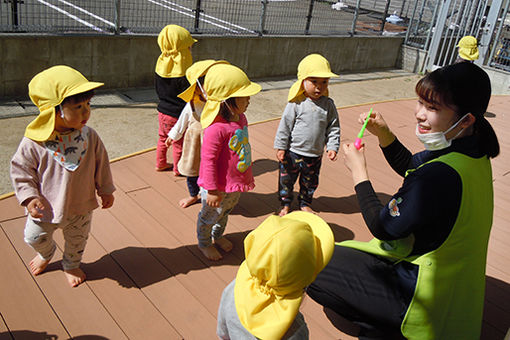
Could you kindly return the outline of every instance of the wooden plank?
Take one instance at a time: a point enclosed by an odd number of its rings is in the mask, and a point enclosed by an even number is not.
[[[0,210],[0,222],[9,220],[25,216],[25,209],[20,206],[15,196],[11,196],[4,199],[0,200],[0,204],[2,208]]]
[[[44,273],[34,278],[36,282],[44,293],[44,295],[51,305],[56,314],[72,337],[84,335],[99,335],[113,339],[126,339],[125,335],[98,299],[91,290],[87,284],[83,284],[75,288],[70,288],[63,273],[60,269],[60,260],[62,256],[60,249],[57,249],[54,258]],[[2,226],[7,236],[16,249],[25,264],[29,262],[35,255],[33,250],[23,242],[23,227],[25,223],[24,219],[10,220],[12,221],[3,222]]]
[[[148,184],[140,177],[131,171],[131,169],[127,166],[127,162],[122,161],[119,161],[111,163],[111,168],[114,180],[114,183],[117,189],[126,192],[137,190],[148,187]]]
[[[2,320],[0,324],[0,332],[8,332],[7,327],[14,332],[29,330],[33,332],[47,332],[54,334],[60,338],[67,338],[69,335],[43,294],[9,240],[3,230],[5,223],[2,223],[0,231],[0,257],[3,263],[2,267],[3,275],[0,276],[0,309]],[[10,223],[20,226],[25,220],[20,221],[11,221]],[[7,339],[11,339],[9,335]]]

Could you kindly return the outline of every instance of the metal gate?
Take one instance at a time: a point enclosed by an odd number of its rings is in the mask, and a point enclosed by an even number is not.
[[[480,65],[492,64],[492,47],[498,39],[496,32],[505,24],[505,20],[510,0],[439,0],[435,1],[424,1],[435,12],[431,17],[427,37],[422,46],[428,52],[424,63],[422,72],[431,71],[437,68],[453,63],[457,56],[457,44],[463,36],[470,35],[477,38],[479,46],[479,58],[474,62]]]

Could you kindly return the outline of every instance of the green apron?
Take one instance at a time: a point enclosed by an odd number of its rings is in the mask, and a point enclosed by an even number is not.
[[[401,326],[402,334],[409,339],[479,339],[481,328],[484,301],[486,260],[488,243],[493,215],[493,196],[492,173],[490,162],[487,157],[475,159],[453,151],[429,162],[443,162],[457,171],[462,181],[462,196],[459,212],[451,233],[443,244],[435,250],[420,256],[409,256],[415,239],[412,235],[404,239],[392,241],[382,241],[375,238],[369,242],[346,241],[338,245],[354,248],[396,261],[407,261],[419,266],[419,270],[415,292]]]

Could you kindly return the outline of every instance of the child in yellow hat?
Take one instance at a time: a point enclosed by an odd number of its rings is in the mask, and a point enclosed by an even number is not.
[[[202,189],[201,194],[202,208],[198,216],[197,227],[198,245],[203,254],[210,260],[218,260],[223,258],[212,242],[228,253],[232,248],[232,243],[223,236],[229,214],[238,202],[241,192],[252,190],[254,186],[254,180],[251,168],[252,162],[250,145],[248,139],[248,129],[246,117],[244,113],[249,105],[250,96],[254,95],[260,91],[260,85],[251,82],[243,71],[237,67],[229,64],[217,64],[210,68],[204,78],[204,89],[207,95],[207,100],[202,112],[200,120],[204,132],[201,153],[201,159],[198,183]]]
[[[104,84],[88,81],[82,74],[68,66],[61,65],[52,67],[36,75],[29,83],[29,95],[41,113],[27,126],[24,137],[11,161],[10,174],[17,198],[28,213],[24,234],[25,241],[38,253],[29,265],[32,275],[38,275],[45,270],[56,250],[52,235],[57,228],[62,229],[65,240],[65,245],[62,264],[67,280],[72,287],[77,286],[85,280],[85,274],[79,267],[91,226],[92,211],[99,206],[95,194],[100,195],[102,208],[108,208],[113,205],[115,188],[113,184],[107,152],[100,138],[94,130],[86,125],[90,115],[90,100],[94,94],[93,90]]]
[[[303,316],[299,311],[305,288],[314,281],[316,276],[327,264],[332,256],[334,248],[334,236],[327,223],[315,214],[301,211],[296,211],[282,217],[271,215],[244,239],[246,259],[240,266],[235,279],[223,291],[218,313],[217,334],[220,339],[262,339],[266,340],[293,339],[309,339],[308,329]]]
[[[177,96],[187,102],[178,120],[169,133],[166,142],[167,146],[183,138],[182,149],[182,154],[178,164],[179,173],[186,177],[189,196],[180,200],[179,203],[180,207],[185,208],[195,203],[199,200],[199,196],[200,189],[197,183],[200,165],[200,156],[202,133],[202,128],[200,122],[200,118],[207,96],[203,88],[204,77],[210,67],[220,63],[229,64],[225,61],[206,60],[196,62],[186,70],[186,77],[190,85],[185,91]]]
[[[340,127],[338,113],[333,100],[328,97],[328,90],[329,78],[339,76],[331,72],[329,62],[322,56],[318,54],[309,54],[298,64],[298,79],[292,86],[289,92],[287,105],[283,113],[274,141],[274,147],[277,151],[276,155],[279,162],[279,179],[278,194],[281,204],[280,217],[290,212],[290,207],[293,197],[293,188],[298,176],[300,186],[298,201],[301,210],[311,212],[312,197],[318,185],[319,175],[324,147],[326,145],[327,156],[332,162],[336,160],[340,142]]]
[[[189,86],[189,84],[185,76],[186,70],[192,63],[191,47],[196,41],[186,29],[177,25],[167,25],[160,32],[158,38],[158,44],[161,50],[161,54],[158,58],[155,69],[155,89],[159,99],[157,108],[158,112],[159,129],[158,132],[159,137],[156,149],[156,171],[162,171],[172,168],[172,167],[167,161],[167,154],[168,148],[165,142],[169,131],[176,123],[186,103],[177,96]],[[172,144],[172,149],[173,169],[175,176],[179,176],[178,164],[182,151],[182,139]]]

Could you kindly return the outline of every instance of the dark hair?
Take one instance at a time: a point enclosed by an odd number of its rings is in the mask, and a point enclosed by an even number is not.
[[[221,103],[219,114],[220,112],[220,114],[225,120],[230,121],[233,115],[229,108],[228,108],[226,104],[232,109],[235,108],[237,108],[235,97],[233,97],[226,100],[225,99],[225,103]]]
[[[94,90],[90,90],[88,91],[76,94],[72,96],[67,97],[63,100],[62,104],[69,103],[69,102],[74,103],[90,100],[94,95],[95,94]]]
[[[463,62],[447,66],[436,70],[430,73],[418,81],[415,89],[418,96],[425,101],[435,105],[443,105],[448,107],[456,112],[459,118],[468,113],[473,114],[476,119],[474,125],[474,133],[479,136],[483,152],[492,159],[499,154],[500,149],[498,140],[494,130],[484,116],[487,110],[491,94],[491,87],[490,80],[486,72],[475,64]]]

